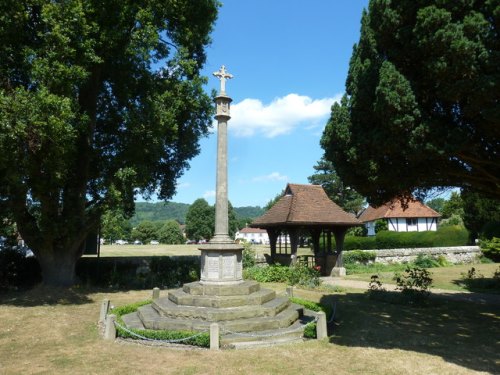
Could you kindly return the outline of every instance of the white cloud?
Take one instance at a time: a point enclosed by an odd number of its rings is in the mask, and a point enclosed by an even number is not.
[[[252,180],[254,182],[267,182],[284,181],[288,181],[288,176],[284,175],[282,175],[278,172],[273,172],[267,175],[266,175],[254,177]]]
[[[216,196],[216,192],[213,190],[208,190],[210,191],[206,191],[203,195],[203,198],[207,199],[214,198]]]
[[[303,126],[307,129],[311,129],[325,124],[327,119],[330,114],[332,104],[336,101],[340,101],[341,93],[332,98],[315,99],[305,96],[292,93],[280,98],[277,98],[267,105],[263,104],[260,100],[248,98],[231,106],[231,119],[229,128],[236,136],[245,137],[249,137],[257,134],[261,134],[270,138],[289,133],[298,127]]]

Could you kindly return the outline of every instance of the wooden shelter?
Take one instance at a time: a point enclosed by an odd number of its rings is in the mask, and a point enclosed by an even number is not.
[[[288,184],[286,188],[284,194],[274,206],[263,215],[252,222],[251,227],[266,229],[269,237],[272,261],[284,264],[289,264],[297,261],[297,250],[301,236],[310,236],[315,254],[314,264],[321,266],[322,273],[329,275],[333,268],[343,268],[342,256],[343,244],[346,232],[350,227],[363,225],[353,214],[346,212],[331,200],[320,185]],[[285,240],[285,249],[284,254],[281,239],[278,245],[278,239],[289,238],[290,254],[288,254],[288,241]],[[320,252],[320,241],[322,234],[325,239],[326,246]],[[332,247],[332,233],[335,239],[335,252]]]

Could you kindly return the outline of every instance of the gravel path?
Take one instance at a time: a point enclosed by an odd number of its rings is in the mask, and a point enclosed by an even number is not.
[[[465,291],[448,290],[433,288],[431,288],[431,298],[442,299],[448,299],[458,301],[492,305],[496,305],[500,306],[500,295],[495,294],[477,293]],[[323,284],[337,286],[345,288],[361,289],[367,291],[369,287],[369,281],[353,280],[334,277],[322,277]],[[383,287],[389,291],[396,291],[396,285],[383,283]]]

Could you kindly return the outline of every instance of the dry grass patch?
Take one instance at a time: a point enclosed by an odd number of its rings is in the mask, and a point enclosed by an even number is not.
[[[56,290],[44,288],[36,288],[31,291],[0,295],[2,329],[0,335],[0,374],[132,374],[136,373],[159,374],[306,374],[449,374],[494,373],[500,370],[498,359],[499,318],[496,311],[480,305],[440,304],[430,308],[416,309],[371,301],[363,293],[349,293],[330,295],[309,291],[295,290],[296,296],[322,302],[335,299],[337,303],[337,320],[330,341],[315,341],[278,347],[236,351],[185,350],[145,347],[134,344],[103,341],[98,334],[96,324],[102,299],[109,298],[115,306],[136,302],[150,297],[151,291],[134,291]],[[282,292],[286,286],[280,284],[265,285]]]

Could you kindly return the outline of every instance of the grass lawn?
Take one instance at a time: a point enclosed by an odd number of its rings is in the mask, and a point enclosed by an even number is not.
[[[482,305],[435,301],[430,307],[414,308],[370,300],[364,292],[353,291],[337,294],[328,294],[313,291],[295,290],[295,296],[326,303],[336,302],[336,320],[330,327],[330,339],[277,347],[236,351],[183,350],[168,348],[155,348],[123,343],[103,341],[98,335],[96,324],[102,299],[109,298],[117,306],[148,299],[152,293],[148,290],[131,290],[125,291],[76,289],[68,291],[38,287],[29,291],[0,294],[0,319],[2,326],[0,333],[0,374],[226,374],[443,374],[500,373],[500,318],[497,308]],[[284,291],[284,284],[268,284],[279,292]]]
[[[148,245],[150,244],[142,245],[101,245],[100,256],[104,257],[133,256],[181,256],[192,255],[196,256],[201,254],[198,249],[200,245],[183,244],[179,245]],[[258,254],[270,253],[270,247],[267,245],[252,245],[252,249]],[[313,254],[310,248],[298,248],[298,255],[311,255]]]
[[[490,278],[492,277],[495,271],[499,269],[500,264],[496,263],[492,263],[488,264],[478,264],[458,265],[446,267],[430,268],[428,270],[431,274],[433,281],[433,287],[443,289],[462,291],[468,291],[467,287],[461,282],[462,274],[467,274],[467,271],[473,267],[476,269],[476,273],[481,274],[485,277]],[[378,274],[379,278],[382,283],[393,284],[395,283],[393,279],[394,274],[394,270],[378,272],[376,270],[371,273],[359,273],[346,276],[347,279],[370,281],[371,275],[374,274]],[[499,293],[500,291],[491,289],[487,290],[475,289],[474,291],[493,293]]]

